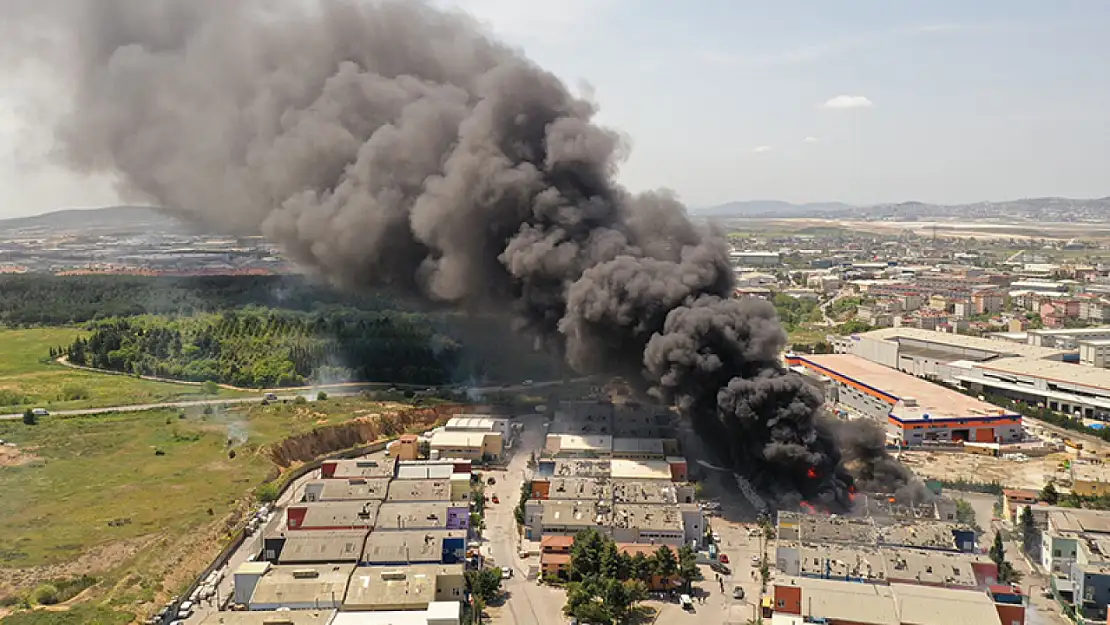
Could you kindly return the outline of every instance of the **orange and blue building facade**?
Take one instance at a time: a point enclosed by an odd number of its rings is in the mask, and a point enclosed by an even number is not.
[[[1021,414],[1011,413],[995,406],[974,400],[951,389],[919,380],[907,374],[884,368],[883,379],[904,377],[906,384],[924,388],[932,405],[943,403],[944,395],[951,395],[956,410],[946,410],[939,414],[925,412],[909,405],[908,398],[901,397],[889,389],[881,388],[875,383],[849,375],[817,360],[822,358],[797,355],[787,355],[786,365],[804,368],[832,381],[838,387],[839,393],[852,395],[860,399],[857,404],[866,415],[885,422],[887,431],[897,443],[912,445],[932,441],[991,443],[1017,442],[1023,438]],[[962,413],[957,409],[969,403],[979,403],[982,407]],[[882,365],[860,362],[868,367],[882,367]],[[854,356],[839,355],[834,358],[859,358]]]

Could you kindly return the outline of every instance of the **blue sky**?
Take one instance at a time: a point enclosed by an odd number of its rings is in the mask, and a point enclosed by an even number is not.
[[[437,4],[460,7],[476,15],[488,28],[573,85],[588,84],[601,108],[600,121],[628,135],[632,150],[620,179],[633,190],[668,186],[693,207],[746,199],[867,203],[916,200],[950,203],[1046,195],[1085,197],[1110,195],[1110,69],[1110,1],[910,0],[566,0],[542,3],[530,0],[436,0]],[[0,100],[0,216],[113,202],[110,184],[54,170],[33,158],[47,140],[27,141],[29,119],[10,101]]]

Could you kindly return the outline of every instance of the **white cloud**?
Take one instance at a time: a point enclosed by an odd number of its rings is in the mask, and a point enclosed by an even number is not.
[[[873,106],[873,102],[864,96],[840,95],[827,100],[822,106],[822,108],[829,109],[848,109],[869,108]]]
[[[803,140],[804,143],[815,143],[819,141],[819,138],[814,136],[806,136]]]
[[[766,153],[772,151],[772,146],[766,145],[761,145],[754,148],[753,152],[757,154],[761,154]]]

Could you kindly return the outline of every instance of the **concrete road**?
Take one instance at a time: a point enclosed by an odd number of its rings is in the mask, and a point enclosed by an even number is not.
[[[500,504],[489,503],[486,508],[486,529],[483,536],[485,543],[483,551],[491,556],[496,566],[510,566],[513,570],[513,578],[503,581],[503,588],[508,594],[504,604],[487,608],[486,613],[494,623],[517,625],[564,625],[568,620],[561,614],[566,594],[560,589],[540,585],[537,580],[527,580],[529,566],[539,567],[538,557],[520,558],[520,535],[517,530],[514,513],[520,499],[520,489],[524,479],[531,476],[526,464],[533,451],[539,455],[543,439],[543,421],[540,415],[531,415],[517,419],[525,425],[516,444],[506,471],[486,471],[483,479],[493,477],[497,484],[485,486],[487,495],[498,494]]]
[[[157,409],[172,408],[185,408],[209,405],[231,405],[263,402],[262,392],[258,397],[182,401],[53,411],[49,414],[53,416],[72,416],[93,415],[120,412],[134,412]],[[270,401],[292,401],[299,396],[303,396],[314,401],[316,392],[325,391],[331,396],[353,396],[369,388],[382,388],[380,383],[368,383],[364,385],[341,384],[333,386],[323,385],[309,389],[302,393],[278,395],[277,400]],[[578,378],[571,380],[558,380],[515,385],[476,387],[470,388],[474,393],[521,392],[531,389],[559,386],[565,383],[578,383],[590,378]],[[0,420],[22,419],[23,413],[0,414]],[[452,386],[429,388],[458,388]]]

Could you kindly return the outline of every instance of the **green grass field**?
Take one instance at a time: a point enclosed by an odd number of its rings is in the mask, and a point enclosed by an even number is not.
[[[224,520],[274,471],[266,446],[317,427],[402,407],[347,396],[300,404],[289,402],[230,407],[205,414],[202,409],[150,411],[74,417],[47,416],[31,427],[18,420],[0,421],[0,438],[16,446],[0,448],[0,598],[22,595],[44,580],[70,578],[77,573],[66,566],[78,560],[96,568],[91,573],[101,582],[68,611],[21,611],[0,620],[3,625],[67,625],[71,623],[125,623],[153,602],[178,592],[207,564],[228,534]],[[21,580],[10,574],[15,569],[43,571]],[[229,454],[229,439],[235,439],[233,459]]]
[[[69,344],[83,332],[75,328],[52,328],[12,329],[0,328],[0,414],[20,412],[28,407],[42,407],[52,410],[75,409],[105,406],[140,404],[205,398],[199,386],[144,380],[135,377],[77,370],[48,361],[50,348]],[[252,393],[221,389],[218,397],[248,396]],[[12,402],[12,394],[24,402]]]
[[[208,509],[217,517],[224,515],[233,503],[258,485],[273,468],[269,459],[259,448],[292,435],[382,409],[379,404],[348,397],[300,405],[290,403],[236,408],[207,415],[198,409],[189,410],[183,420],[179,410],[162,410],[81,417],[45,417],[36,426],[26,426],[19,420],[0,422],[0,439],[14,442],[19,450],[35,456],[30,463],[0,468],[0,562],[0,568],[30,566],[68,561],[98,545],[160,533],[180,535],[211,520]],[[237,438],[236,458],[228,458],[228,438]]]

